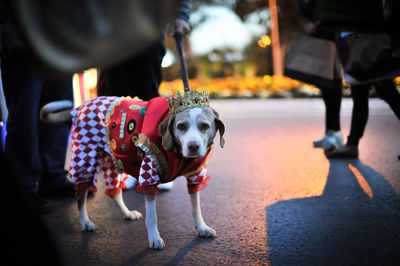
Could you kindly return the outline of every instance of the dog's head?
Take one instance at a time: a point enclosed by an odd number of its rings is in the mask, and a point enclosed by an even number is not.
[[[220,138],[220,143],[221,147],[224,147],[224,140],[223,136],[225,131],[225,127],[217,112],[211,108],[207,107],[199,107],[190,109],[180,112],[175,115],[169,115],[159,126],[159,131],[162,137],[162,143],[165,150],[168,150],[177,147],[185,158],[203,157],[207,153],[208,147],[212,145],[217,132],[219,130]]]

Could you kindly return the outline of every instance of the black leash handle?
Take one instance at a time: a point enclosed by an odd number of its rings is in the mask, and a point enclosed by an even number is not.
[[[182,79],[184,87],[184,91],[185,93],[190,92],[188,77],[187,69],[186,64],[184,57],[183,46],[183,36],[179,33],[175,33],[174,36],[175,41],[176,45],[177,52],[178,52],[181,69]]]

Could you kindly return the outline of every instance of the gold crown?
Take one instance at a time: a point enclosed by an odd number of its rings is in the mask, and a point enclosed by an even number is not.
[[[168,98],[168,102],[170,113],[171,114],[175,114],[183,111],[189,109],[197,107],[209,107],[209,103],[208,94],[204,88],[203,86],[202,92],[200,92],[195,89],[185,93],[183,97],[179,90],[176,96],[172,96]]]

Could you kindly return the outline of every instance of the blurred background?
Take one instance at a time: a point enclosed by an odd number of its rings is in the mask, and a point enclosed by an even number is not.
[[[272,23],[269,2],[260,0],[208,0],[204,1],[193,1],[192,11],[190,19],[191,32],[185,40],[184,45],[190,81],[191,88],[198,88],[205,86],[213,98],[280,98],[303,97],[320,97],[320,90],[311,84],[306,84],[288,77],[274,73],[271,34]],[[281,0],[276,3],[278,12],[279,38],[280,59],[283,63],[285,54],[288,50],[291,35],[296,32],[303,32],[297,17],[296,1],[286,0]],[[167,36],[166,41],[167,52],[162,63],[163,82],[160,87],[160,95],[165,96],[176,93],[176,89],[183,90],[179,62],[174,40],[171,36]],[[94,97],[96,93],[97,72],[95,68],[74,76],[74,86],[77,96],[86,90],[86,97]],[[349,86],[344,83],[344,96],[348,96],[350,91],[345,89]],[[400,78],[395,78],[396,85],[400,85]],[[374,97],[374,91],[370,92]],[[79,98],[76,104],[80,104]]]
[[[212,185],[204,191],[204,212],[220,234],[216,239],[201,239],[189,232],[192,224],[189,207],[185,198],[186,180],[177,181],[174,190],[179,193],[163,193],[159,202],[160,227],[168,238],[168,249],[155,253],[149,252],[146,240],[147,231],[144,222],[138,222],[135,228],[128,222],[122,222],[104,193],[97,193],[91,205],[93,215],[102,227],[94,236],[80,233],[75,199],[51,199],[55,210],[44,218],[61,249],[66,265],[178,265],[229,264],[246,265],[315,265],[335,264],[340,265],[399,265],[400,205],[399,123],[386,103],[375,99],[368,104],[368,95],[376,97],[374,88],[361,88],[368,92],[342,101],[342,95],[347,98],[355,87],[337,79],[332,61],[331,81],[338,81],[338,90],[325,89],[334,93],[318,99],[324,89],[283,75],[290,53],[293,36],[306,33],[299,20],[298,0],[205,0],[192,2],[190,21],[191,32],[183,41],[191,89],[205,87],[213,100],[213,107],[220,112],[229,129],[225,136],[229,141],[224,150],[216,149],[210,169],[215,177]],[[96,97],[102,61],[117,61],[116,54],[127,56],[130,47],[139,51],[139,45],[144,46],[147,31],[143,31],[141,22],[154,20],[153,34],[164,27],[160,14],[173,12],[159,3],[176,4],[175,0],[113,1],[99,1],[98,10],[90,6],[97,1],[63,1],[74,11],[63,16],[64,7],[58,1],[12,0],[27,8],[18,13],[27,36],[40,26],[47,30],[36,39],[31,36],[31,42],[50,39],[56,52],[48,63],[69,63],[68,58],[75,64],[55,64],[63,70],[75,69],[68,73],[68,82],[73,74],[74,105],[79,106],[83,101]],[[332,0],[318,2],[331,4],[328,11],[339,11],[334,21],[349,22],[351,27],[344,29],[333,23],[334,30],[357,32],[358,23],[368,29],[376,21],[368,12],[379,0]],[[27,246],[24,250],[51,259],[49,249],[36,244],[36,236],[27,236],[27,232],[42,234],[33,223],[26,223],[26,213],[12,204],[5,204],[21,218],[9,220],[7,240],[14,240],[10,257],[17,258],[23,243]],[[180,65],[174,39],[167,34],[165,42],[167,50],[162,62],[162,82],[159,90],[160,96],[169,96],[183,90]],[[346,134],[354,127],[362,136],[369,116],[369,127],[360,146],[362,153],[358,156],[358,146],[354,144],[357,156],[345,154],[340,161],[326,157],[328,140],[336,142],[338,149],[349,146],[338,143],[335,133]],[[143,198],[132,191],[124,194],[129,207],[145,212]],[[69,25],[69,31],[58,31],[58,27],[49,27],[43,14],[51,9],[50,18],[62,25]],[[304,58],[310,57],[311,69],[323,72],[310,55],[300,51],[304,57],[297,61],[301,71],[307,67]],[[328,128],[328,109],[336,109],[329,116],[340,125],[340,117],[343,128]],[[38,20],[37,25],[24,20],[26,10],[32,10],[31,17]],[[353,117],[355,102],[367,103]],[[8,188],[4,202],[10,202],[10,196],[20,196]],[[400,87],[399,71],[389,78],[394,79],[398,91]],[[6,137],[5,123],[0,120],[2,143]],[[66,170],[69,166],[72,143],[68,143]],[[120,30],[107,32],[106,22]],[[41,50],[46,57],[51,51],[45,46]],[[123,21],[123,12],[130,17],[134,21]],[[329,59],[327,54],[318,50],[320,58]],[[400,8],[399,1],[384,1]],[[313,138],[323,133],[323,139],[311,142]],[[24,127],[30,120],[26,118],[19,121]],[[79,67],[88,63],[99,68]],[[79,20],[71,20],[70,14],[79,16]],[[398,20],[392,26],[397,35]],[[23,147],[15,150],[26,150],[27,144],[20,142]],[[87,11],[92,17],[76,11]],[[30,254],[21,258],[32,259]],[[31,247],[41,248],[39,253]],[[333,99],[328,106],[326,99]],[[46,201],[39,201],[45,207]]]
[[[189,74],[191,88],[199,88],[203,86],[208,90],[212,98],[267,98],[320,97],[320,90],[313,85],[304,83],[279,74],[274,73],[273,45],[271,35],[272,24],[271,19],[270,2],[259,0],[208,0],[204,1],[193,1],[192,11],[190,19],[191,32],[184,42],[184,46]],[[303,32],[298,20],[296,1],[286,0],[275,1],[278,16],[279,34],[279,47],[275,44],[276,49],[280,50],[278,57],[282,64],[289,47],[290,39],[293,33]],[[174,40],[171,36],[167,36],[166,41],[167,52],[163,60],[162,66],[163,80],[159,91],[162,96],[174,94],[177,90],[183,90],[179,61]],[[76,105],[80,104],[79,96],[83,93],[88,97],[94,97],[96,93],[97,72],[95,68],[74,76],[74,85],[76,97]],[[348,84],[343,82],[344,87],[343,96],[349,96]],[[400,78],[398,77],[395,81],[399,87]],[[376,95],[372,89],[371,96]]]

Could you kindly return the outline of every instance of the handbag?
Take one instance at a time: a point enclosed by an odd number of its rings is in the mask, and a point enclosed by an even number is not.
[[[376,79],[380,77],[384,77],[393,72],[400,69],[400,48],[394,46],[388,33],[383,32],[381,33],[357,33],[351,34],[337,40],[338,53],[341,60],[344,71],[359,81],[363,81]]]
[[[284,75],[297,80],[323,88],[332,88],[337,87],[338,81],[341,78],[336,74],[339,73],[337,61],[336,59],[337,55],[335,43],[333,41],[312,37],[302,34],[294,33],[291,38],[290,46],[285,58],[284,71]]]

